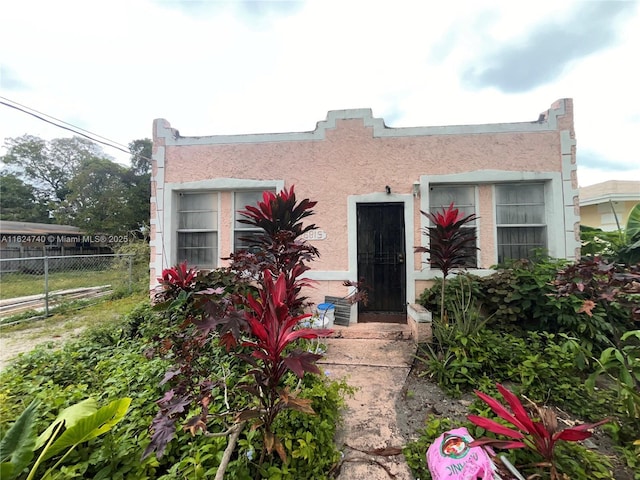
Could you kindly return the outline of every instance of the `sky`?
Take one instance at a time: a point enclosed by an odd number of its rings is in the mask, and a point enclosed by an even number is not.
[[[126,146],[133,139],[150,138],[154,118],[165,118],[185,136],[310,131],[333,109],[369,108],[390,127],[457,125],[533,121],[558,98],[574,98],[579,184],[585,186],[608,180],[640,180],[640,157],[637,143],[640,133],[640,1],[581,0],[520,2],[511,0],[452,1],[354,0],[267,1],[141,0],[23,0],[3,3],[0,19],[0,102],[23,105]],[[0,145],[6,139],[28,134],[50,139],[73,135],[0,103]],[[128,163],[128,154],[106,146],[103,150],[121,163]]]

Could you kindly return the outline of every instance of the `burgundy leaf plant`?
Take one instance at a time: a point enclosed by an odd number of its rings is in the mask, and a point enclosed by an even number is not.
[[[555,412],[550,408],[533,405],[533,417],[527,411],[516,395],[500,384],[496,384],[498,390],[506,402],[509,408],[505,406],[498,400],[477,390],[474,393],[489,406],[494,413],[513,427],[509,427],[489,418],[473,415],[467,417],[472,423],[498,435],[506,436],[510,440],[503,440],[485,437],[475,440],[469,446],[488,446],[507,449],[526,448],[539,454],[545,460],[537,466],[550,467],[551,480],[560,479],[554,459],[554,451],[556,444],[560,441],[578,441],[586,439],[592,436],[590,430],[609,421],[609,418],[592,424],[583,424],[560,430]]]
[[[322,329],[296,328],[301,321],[311,315],[292,316],[286,301],[288,294],[285,274],[281,273],[274,282],[270,271],[265,271],[263,275],[264,282],[259,298],[247,297],[247,302],[250,308],[245,312],[252,338],[243,342],[242,346],[248,348],[251,353],[239,355],[254,367],[249,372],[253,377],[251,384],[241,386],[254,395],[259,402],[258,406],[246,410],[241,414],[241,418],[258,418],[256,425],[263,427],[264,439],[268,454],[275,449],[285,462],[284,446],[273,434],[272,425],[279,412],[286,408],[290,408],[312,414],[314,413],[309,400],[299,398],[293,393],[282,387],[282,381],[288,370],[300,378],[307,372],[317,374],[321,373],[315,362],[322,356],[297,349],[289,351],[288,346],[300,339],[311,339],[330,335],[333,331]]]
[[[287,408],[313,414],[310,402],[283,386],[288,371],[301,378],[306,372],[321,373],[315,363],[322,356],[291,347],[298,340],[330,335],[331,330],[299,329],[298,323],[311,315],[302,315],[306,302],[300,291],[312,283],[302,275],[310,268],[306,264],[318,256],[318,250],[300,237],[316,226],[304,226],[301,220],[313,214],[312,208],[317,203],[306,199],[297,203],[293,187],[276,194],[266,191],[257,206],[245,206],[243,222],[262,229],[265,234],[252,238],[253,247],[230,256],[230,267],[206,273],[188,269],[186,263],[164,271],[161,279],[160,306],[179,321],[172,335],[162,341],[162,347],[175,361],[162,382],[172,387],[158,403],[159,411],[151,427],[151,443],[144,454],[161,454],[176,432],[176,423],[198,408],[199,413],[187,420],[184,428],[191,432],[206,431],[210,405],[214,397],[214,390],[226,389],[225,381],[200,368],[203,348],[214,338],[232,354],[248,363],[251,381],[237,385],[255,397],[253,402],[234,417],[238,426],[248,421],[263,431],[264,451],[270,454],[275,450],[285,462],[287,456],[283,445],[272,432],[272,425],[278,414]]]
[[[472,214],[465,216],[456,208],[453,202],[447,208],[443,207],[440,212],[430,213],[422,211],[420,213],[429,219],[431,226],[423,229],[423,234],[429,238],[429,246],[419,246],[414,249],[416,253],[427,253],[429,257],[429,263],[442,271],[441,320],[445,321],[445,295],[446,277],[453,268],[463,268],[471,256],[471,252],[477,248],[475,244],[476,240],[475,228],[463,228],[477,219],[476,215]]]

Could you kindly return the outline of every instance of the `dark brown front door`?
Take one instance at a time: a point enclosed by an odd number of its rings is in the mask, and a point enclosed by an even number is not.
[[[359,309],[358,322],[370,322],[374,321],[406,323],[406,285],[404,203],[357,203],[357,238],[358,278],[363,280],[369,288],[369,300],[367,306],[360,302]]]

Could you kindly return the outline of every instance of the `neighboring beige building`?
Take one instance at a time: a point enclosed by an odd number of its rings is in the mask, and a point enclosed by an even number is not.
[[[527,256],[536,248],[546,249],[554,257],[573,259],[579,254],[579,215],[572,99],[560,99],[533,121],[459,126],[389,128],[368,109],[330,111],[312,132],[184,137],[164,119],[154,120],[151,214],[151,279],[155,279],[163,269],[185,259],[202,269],[224,265],[223,259],[241,245],[237,238],[247,233],[236,219],[236,212],[248,203],[254,203],[264,189],[276,191],[295,184],[297,196],[318,201],[312,221],[320,228],[307,236],[319,249],[322,257],[313,264],[308,276],[318,281],[318,287],[308,293],[313,301],[321,303],[326,295],[343,296],[348,292],[342,281],[364,279],[373,289],[369,306],[354,307],[351,322],[363,319],[362,313],[396,312],[400,316],[439,272],[430,268],[425,255],[413,254],[415,245],[425,245],[426,237],[419,231],[428,224],[419,211],[432,211],[452,202],[479,217],[476,223],[478,254],[471,267],[474,272],[483,273],[496,263],[509,258]]]
[[[633,207],[640,202],[640,181],[612,180],[580,188],[579,191],[581,224],[592,227],[599,228],[605,231],[613,231],[618,229],[616,218],[623,229],[627,219]]]

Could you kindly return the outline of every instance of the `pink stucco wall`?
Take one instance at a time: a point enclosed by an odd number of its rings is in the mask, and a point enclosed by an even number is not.
[[[572,185],[575,175],[575,147],[564,145],[562,135],[574,139],[572,100],[565,99],[555,103],[546,115],[544,128],[540,128],[540,122],[474,127],[444,127],[435,132],[405,129],[387,129],[384,136],[376,136],[376,129],[367,118],[339,118],[316,139],[286,139],[281,141],[271,136],[254,136],[255,140],[247,143],[243,136],[178,138],[168,139],[154,132],[154,153],[152,217],[160,218],[163,208],[160,196],[163,185],[219,178],[264,180],[284,180],[285,186],[295,185],[299,196],[318,200],[316,215],[310,219],[326,232],[327,239],[314,242],[321,251],[321,256],[312,268],[323,271],[344,271],[349,269],[347,196],[383,192],[387,184],[395,194],[414,194],[414,184],[422,176],[447,175],[480,171],[533,172],[555,172]],[[478,187],[479,211],[480,264],[483,268],[495,263],[495,229],[491,185],[483,184]],[[419,231],[421,199],[414,196],[413,212],[414,232],[408,232],[416,246],[420,244],[421,236]],[[230,192],[221,196],[220,222],[223,226],[232,224]],[[152,270],[158,267],[159,249],[162,241],[152,221]],[[224,232],[220,238],[220,256],[226,256],[231,250],[230,235]],[[420,255],[414,255],[414,271],[422,270]],[[334,291],[340,289],[329,281],[321,290]],[[160,120],[155,123],[169,130],[168,122]],[[173,227],[164,224],[165,234]]]

